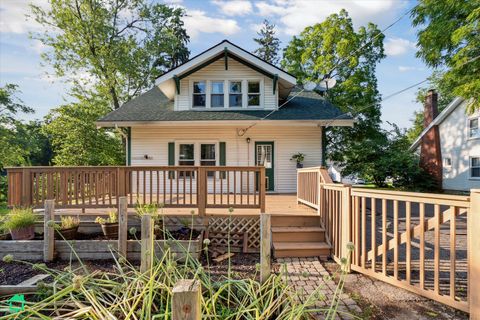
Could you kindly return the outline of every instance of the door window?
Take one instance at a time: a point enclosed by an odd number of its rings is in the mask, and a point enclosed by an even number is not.
[[[272,146],[270,145],[257,145],[257,158],[256,163],[257,161],[257,166],[265,166],[265,168],[272,168]]]

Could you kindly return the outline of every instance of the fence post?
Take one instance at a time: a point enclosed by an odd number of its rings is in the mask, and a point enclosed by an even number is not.
[[[22,193],[21,202],[24,207],[27,207],[32,205],[32,201],[31,192],[32,185],[30,179],[30,169],[24,168],[22,168]]]
[[[198,177],[197,198],[198,212],[199,216],[203,217],[206,213],[207,198],[208,194],[207,185],[206,168],[198,167]]]
[[[271,215],[269,214],[261,213],[260,218],[261,242],[260,249],[261,253],[260,258],[260,281],[263,283],[269,278],[271,270]]]
[[[468,246],[468,289],[469,305],[470,319],[475,320],[480,320],[480,238],[476,232],[480,227],[480,189],[472,189],[470,195],[470,210],[468,211],[467,224]]]
[[[128,221],[127,200],[126,196],[119,197],[118,208],[119,229],[118,236],[118,251],[120,256],[127,257],[127,247],[128,225]]]
[[[172,291],[172,320],[201,320],[201,283],[197,280],[188,280],[184,279],[178,281],[175,285]]]
[[[54,257],[54,241],[55,233],[54,226],[49,225],[49,221],[54,221],[54,216],[55,204],[54,200],[45,200],[44,207],[44,244],[43,248],[44,254],[44,261],[47,262],[52,261]]]
[[[149,270],[151,270],[153,259],[154,250],[153,239],[153,230],[154,232],[153,225],[152,216],[148,214],[142,215],[141,222],[141,259],[140,272],[144,273]]]
[[[350,242],[351,226],[350,220],[351,210],[351,188],[349,185],[345,185],[342,191],[342,201],[341,210],[342,208],[341,217],[341,225],[340,229],[341,235],[341,248],[340,252],[343,253],[341,258],[347,258],[347,261],[349,261],[348,265],[345,266],[345,271],[350,273],[351,269],[351,257],[349,257],[344,253],[348,253],[347,247],[347,243]]]
[[[265,179],[266,178],[265,167],[261,167],[260,169],[259,180],[260,178],[259,189],[259,195],[260,211],[262,214],[265,213],[266,208],[265,197],[266,190]]]

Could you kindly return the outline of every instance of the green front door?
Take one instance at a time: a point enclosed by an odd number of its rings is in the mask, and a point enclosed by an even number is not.
[[[255,142],[255,162],[257,166],[265,166],[266,170],[266,181],[265,183],[267,191],[274,191],[274,142],[270,141],[268,142]]]

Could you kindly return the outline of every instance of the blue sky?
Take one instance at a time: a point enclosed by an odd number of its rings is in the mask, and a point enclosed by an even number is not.
[[[188,15],[185,20],[187,30],[191,37],[190,47],[192,55],[200,52],[224,39],[228,39],[247,50],[255,50],[255,44],[252,39],[264,18],[277,25],[279,37],[284,47],[292,36],[299,33],[306,26],[323,21],[325,17],[344,8],[348,11],[357,27],[371,21],[383,29],[415,5],[415,1],[375,0],[342,1],[306,0],[235,0],[231,1],[217,0],[165,0],[165,2],[184,7]],[[51,69],[41,65],[40,54],[46,50],[38,41],[29,39],[28,32],[38,30],[38,24],[24,17],[28,10],[28,1],[16,0],[0,0],[0,85],[7,83],[17,83],[21,91],[20,98],[37,112],[33,115],[26,115],[24,119],[41,118],[51,109],[71,99],[67,95],[67,84],[51,75]],[[381,94],[385,96],[421,81],[430,75],[431,71],[415,55],[416,34],[410,23],[410,16],[405,17],[386,32],[385,45],[387,57],[379,65],[377,71],[378,84]],[[422,106],[414,102],[416,89],[411,89],[382,103],[382,118],[384,122],[391,122],[403,127],[408,127],[414,110],[419,110]],[[47,0],[38,0],[34,3],[44,6],[48,6]]]

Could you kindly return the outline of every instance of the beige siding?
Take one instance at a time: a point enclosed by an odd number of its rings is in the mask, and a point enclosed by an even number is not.
[[[185,78],[180,81],[180,94],[175,96],[175,106],[176,110],[186,110],[191,108],[192,92],[192,81],[199,80],[259,80],[263,86],[261,98],[263,105],[266,109],[273,109],[277,107],[278,95],[278,89],[274,95],[273,92],[273,80],[233,59],[229,58],[228,63],[228,70],[225,70],[225,65],[223,59],[218,60],[202,69]]]
[[[133,127],[131,140],[132,146],[132,165],[144,165],[148,166],[157,165],[168,165],[168,142],[175,142],[197,143],[206,142],[214,143],[226,142],[226,157],[227,165],[236,166],[242,166],[255,165],[254,158],[254,151],[255,141],[274,141],[275,192],[296,192],[296,163],[290,159],[293,154],[299,152],[306,154],[304,167],[321,165],[321,129],[313,126],[266,126],[258,125],[251,128],[243,137],[237,136],[237,130],[232,127],[155,127],[151,126],[145,127]],[[248,136],[251,140],[250,145],[245,141]],[[144,155],[149,155],[149,160],[144,159]],[[176,146],[176,154],[179,148]]]

